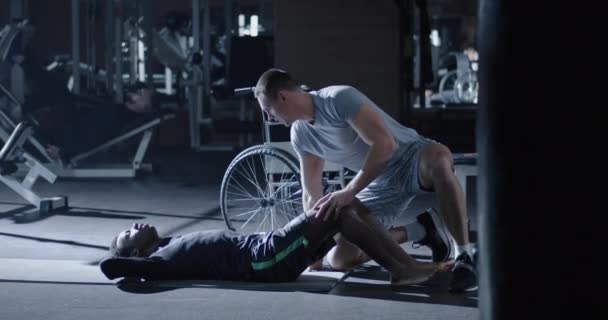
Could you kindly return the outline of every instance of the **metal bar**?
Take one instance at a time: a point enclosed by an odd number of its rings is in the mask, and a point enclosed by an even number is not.
[[[106,88],[109,92],[113,92],[113,74],[114,72],[112,54],[113,56],[113,34],[113,16],[114,18],[113,9],[113,1],[105,1],[106,6],[105,9],[105,15],[104,19],[105,27],[105,41],[104,45],[105,57],[105,66],[106,72],[105,76]]]
[[[33,187],[39,176],[35,169],[33,169],[29,171],[29,172],[26,176],[22,182],[22,185],[26,188],[31,190]]]
[[[121,0],[117,0],[116,3],[119,7],[115,10],[116,15],[114,18],[114,48],[115,82],[115,97],[118,102],[124,102],[123,91],[122,66],[122,8],[120,1]]]
[[[91,70],[90,66],[91,60],[91,26],[90,5],[89,0],[84,0],[84,15],[83,19],[84,23],[84,55],[83,53],[84,59],[84,66],[85,83],[84,87],[88,89],[91,88]],[[82,64],[78,63],[79,68]]]
[[[46,150],[46,149],[35,137],[31,136],[29,138],[29,142],[33,144],[36,149],[42,154],[46,161],[51,162],[55,162],[58,161],[54,159],[49,156]]]
[[[129,48],[129,83],[132,84],[136,83],[138,79],[138,58],[139,54],[138,53],[138,39],[139,41],[137,22],[132,25],[126,25],[129,29],[128,31],[127,29]]]
[[[7,97],[10,100],[19,107],[21,108],[21,102],[6,88],[1,84],[0,85],[0,91],[2,91]],[[11,120],[7,117],[9,123],[11,123],[14,128],[15,125],[12,120]],[[5,117],[6,115],[5,116],[3,111],[2,113]]]
[[[41,198],[37,194],[31,190],[25,187],[18,181],[14,177],[10,176],[4,176],[0,175],[0,181],[2,182],[30,203],[34,205],[38,208],[40,207],[40,202]]]
[[[195,150],[200,151],[234,151],[235,147],[236,146],[228,145],[207,145],[203,146],[200,146]]]
[[[269,117],[268,118],[265,112],[262,112],[264,128],[264,133],[266,135],[262,138],[264,138],[264,142],[271,142],[270,127],[271,125]]]
[[[196,52],[200,51],[200,1],[202,0],[193,0],[192,3],[192,25],[193,31],[192,29],[193,41],[193,50]]]
[[[428,8],[428,0],[421,0],[416,3],[419,5],[419,20],[418,18],[419,26],[419,32],[418,36],[419,42],[419,94],[420,108],[426,108],[426,100],[427,100],[425,92],[428,84],[432,80],[433,76],[431,63],[430,42],[430,16]]]
[[[203,22],[203,88],[201,105],[200,120],[211,117],[210,99],[211,87],[210,88],[211,81],[210,77],[211,71],[211,47],[210,34],[211,30],[210,23],[210,13],[209,0],[203,0],[203,11],[204,13]]]
[[[154,31],[152,24],[152,18],[154,14],[152,5],[153,1],[142,1],[143,11],[143,16],[144,46],[144,50],[143,54],[144,60],[143,64],[145,72],[145,82],[149,87],[153,87],[154,85],[152,74],[153,67],[153,63],[152,54],[154,51],[154,42],[152,36]]]
[[[234,16],[233,9],[233,0],[224,0],[224,12],[225,18],[224,16],[225,26],[225,41],[224,45],[225,49],[225,76],[226,80],[229,80],[230,70],[230,64],[231,58],[230,60],[231,48],[231,40],[233,32],[232,27],[233,29],[233,20]]]
[[[189,119],[190,131],[190,143],[192,148],[196,150],[200,147],[200,139],[199,114],[201,106],[200,89],[200,74],[198,66],[193,66],[192,78],[193,84],[189,89],[189,101],[190,115]],[[192,0],[192,20],[193,50],[194,54],[200,52],[200,0]]]
[[[146,131],[145,132],[140,142],[135,156],[132,162],[133,166],[135,170],[139,169],[148,147],[153,133],[151,129]]]
[[[36,159],[28,153],[24,153],[24,157],[26,160],[26,164],[30,169],[35,171],[37,175],[42,177],[51,184],[55,182],[57,178],[57,176],[53,171],[49,170],[46,166],[42,164]]]
[[[31,126],[27,126],[22,123],[14,130],[9,138],[5,140],[5,143],[0,151],[0,161],[12,161],[20,156],[19,151],[22,147],[24,143],[31,135],[33,130]]]
[[[47,153],[45,148],[31,135],[28,138],[29,140],[35,147],[47,160],[52,162],[53,160]],[[5,87],[0,84],[0,90],[14,103],[21,109],[21,105],[16,99]],[[12,119],[5,114],[4,111],[0,110],[0,116],[4,122],[8,123],[11,127],[11,131],[15,129],[16,125],[12,120]],[[0,139],[6,141],[10,135],[9,133],[4,130],[4,128],[0,127]]]
[[[76,156],[71,159],[71,163],[74,165],[79,161],[84,159],[90,156],[106,149],[114,145],[119,142],[123,141],[127,139],[144,131],[160,124],[161,120],[159,117],[139,127],[129,131],[89,151]]]
[[[10,136],[10,135],[4,128],[0,126],[0,137],[3,141],[7,141]],[[0,113],[1,114],[4,116],[4,114],[5,113],[1,112]]]
[[[200,129],[198,120],[199,108],[201,99],[199,98],[200,86],[197,81],[199,72],[198,73],[198,67],[194,67],[191,77],[193,78],[192,81],[197,84],[187,87],[189,97],[188,101],[189,107],[189,120],[190,142],[192,148],[197,149],[200,145]]]
[[[171,69],[167,67],[165,67],[165,94],[170,95],[174,94],[173,93],[172,83],[173,84],[172,78],[173,78]]]
[[[80,36],[79,13],[79,0],[71,0],[72,30],[72,68],[73,86],[72,91],[77,94],[81,93],[80,92],[80,73],[79,75],[80,67]]]
[[[246,104],[245,99],[240,99],[239,110],[239,121],[243,122],[241,123],[245,122],[246,118],[246,113],[245,115],[246,109]],[[239,146],[242,147],[245,145],[245,137],[243,134],[239,134]]]
[[[30,135],[28,138],[31,143],[44,155],[47,160],[52,161],[54,161],[47,155],[46,150],[34,137]],[[0,116],[2,119],[2,121],[6,121],[12,128],[13,131],[16,125],[13,122],[4,112],[0,110]],[[0,126],[0,138],[4,141],[6,141],[10,135],[4,128]],[[2,88],[1,84],[0,88]]]
[[[90,67],[90,71],[89,75],[92,88],[96,89],[97,73],[97,56],[96,43],[97,45],[96,39],[97,39],[95,31],[96,31],[97,12],[96,3],[98,2],[93,0],[90,5],[90,19],[91,23],[90,24],[92,29],[91,33],[90,46],[89,50],[91,55],[89,63]]]
[[[54,168],[56,171],[59,177],[66,178],[133,178],[136,174],[136,170],[132,166],[128,165],[126,167],[120,168],[63,168]]]

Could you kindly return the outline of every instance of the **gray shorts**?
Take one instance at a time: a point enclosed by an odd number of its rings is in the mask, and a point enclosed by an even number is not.
[[[421,194],[430,192],[421,189],[418,179],[418,165],[422,149],[435,141],[423,137],[422,139],[405,145],[401,145],[397,152],[399,160],[395,161],[388,166],[379,177],[374,180],[368,187],[359,192],[356,196],[370,212],[373,215],[380,220],[383,225],[388,228],[392,226],[397,218],[403,213],[415,196]]]

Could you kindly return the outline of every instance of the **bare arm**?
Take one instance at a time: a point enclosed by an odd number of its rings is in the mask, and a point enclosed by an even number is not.
[[[377,113],[368,105],[363,104],[353,119],[352,126],[364,142],[370,146],[369,150],[362,168],[346,188],[349,192],[355,195],[363,189],[377,177],[379,176],[387,163],[391,158],[397,148],[397,144],[394,139],[391,133],[385,124],[381,116]]]
[[[324,164],[324,160],[317,156],[310,154],[300,156],[300,171],[303,190],[303,204],[304,210],[310,210],[313,206],[323,195],[321,179],[322,171]]]
[[[351,203],[356,195],[377,177],[378,177],[394,153],[397,148],[397,144],[389,130],[386,126],[381,116],[374,111],[370,105],[363,104],[353,119],[352,126],[364,142],[370,146],[363,165],[357,174],[344,189],[324,196],[314,205],[320,207],[315,217],[322,217],[325,221],[332,215],[335,220],[337,211],[341,208]]]

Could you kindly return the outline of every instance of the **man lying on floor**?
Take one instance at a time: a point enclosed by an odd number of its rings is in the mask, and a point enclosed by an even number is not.
[[[312,263],[325,255],[334,246],[333,236],[338,233],[359,247],[373,259],[390,272],[392,285],[396,286],[417,284],[426,281],[437,272],[447,268],[447,263],[419,262],[407,254],[390,236],[384,229],[371,227],[356,213],[355,206],[361,206],[361,202],[354,202],[349,206],[341,209],[336,219],[324,221],[315,217],[316,210],[311,210],[295,218],[284,227],[267,233],[244,235],[228,230],[219,230],[195,232],[180,236],[160,238],[155,228],[146,224],[135,224],[129,229],[122,232],[113,239],[110,249],[113,256],[102,261],[100,266],[103,273],[110,279],[122,277],[137,277],[149,280],[195,279],[268,282],[294,281]]]

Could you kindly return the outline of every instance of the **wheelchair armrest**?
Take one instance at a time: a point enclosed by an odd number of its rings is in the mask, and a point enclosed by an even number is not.
[[[457,154],[453,154],[453,161],[454,165],[476,165],[477,163],[478,154],[476,153],[455,153]]]

